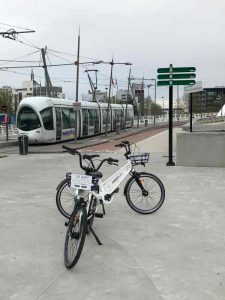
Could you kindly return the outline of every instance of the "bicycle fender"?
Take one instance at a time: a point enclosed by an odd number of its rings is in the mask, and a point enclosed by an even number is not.
[[[62,185],[67,181],[68,181],[68,178],[66,178],[60,182],[57,187],[56,190],[58,190],[61,186]]]
[[[128,194],[127,193],[128,186],[131,181],[133,178],[133,176],[129,178],[125,185],[124,190],[124,195]]]

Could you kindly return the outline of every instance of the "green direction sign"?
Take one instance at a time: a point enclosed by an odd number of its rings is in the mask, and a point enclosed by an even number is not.
[[[172,73],[180,73],[191,72],[195,72],[196,70],[196,68],[194,67],[180,67],[178,68],[171,68]],[[170,68],[161,68],[157,69],[157,72],[160,73],[170,73]]]
[[[164,86],[179,85],[193,85],[195,84],[195,80],[165,80],[163,81],[158,81],[157,84],[159,86]]]
[[[193,73],[188,73],[186,74],[172,74],[158,75],[157,78],[160,79],[187,79],[194,78],[197,76]]]

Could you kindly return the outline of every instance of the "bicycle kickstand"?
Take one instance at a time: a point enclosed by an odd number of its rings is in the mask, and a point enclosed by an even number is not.
[[[100,200],[100,204],[102,205],[103,215],[105,215],[105,209],[104,204],[102,200]]]
[[[90,229],[90,230],[94,236],[99,246],[100,245],[104,245],[102,243],[92,228],[91,226]]]

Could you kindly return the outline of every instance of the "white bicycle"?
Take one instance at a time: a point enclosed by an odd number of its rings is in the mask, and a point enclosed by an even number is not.
[[[103,159],[96,168],[94,159],[100,155],[83,155],[75,149],[64,146],[61,147],[73,155],[78,155],[81,169],[85,170],[85,175],[67,173],[66,178],[57,186],[56,202],[58,209],[62,215],[70,220],[64,224],[68,227],[65,241],[64,254],[64,261],[67,268],[72,268],[77,262],[83,249],[86,233],[92,232],[99,245],[102,244],[92,227],[95,216],[101,218],[105,215],[104,203],[110,203],[113,199],[113,195],[119,191],[118,187],[127,175],[130,174],[130,177],[124,187],[124,194],[129,205],[134,211],[143,214],[151,214],[158,210],[163,204],[165,197],[165,189],[163,184],[159,178],[152,174],[145,172],[137,172],[134,168],[135,165],[141,165],[145,166],[149,159],[149,153],[144,153],[137,155],[132,155],[131,150],[131,145],[128,141],[124,141],[115,147],[125,147],[125,155],[127,162],[123,167],[102,183],[101,179],[103,175],[99,170],[104,162],[106,162],[111,165],[117,165],[118,159],[109,158]],[[102,206],[102,213],[97,212],[100,203]],[[88,166],[83,165],[82,160],[88,161]]]

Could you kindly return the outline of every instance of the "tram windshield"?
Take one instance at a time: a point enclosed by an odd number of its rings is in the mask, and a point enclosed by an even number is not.
[[[33,130],[41,127],[40,119],[39,118],[35,111],[31,108],[27,106],[23,106],[19,111],[17,117],[17,128],[21,129],[19,130],[28,131]]]

